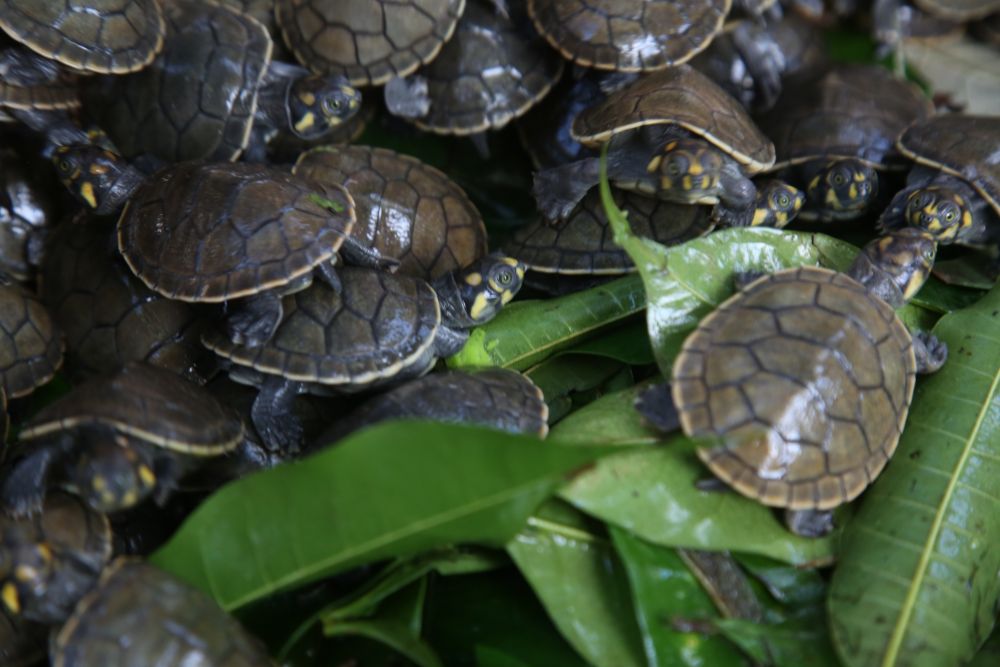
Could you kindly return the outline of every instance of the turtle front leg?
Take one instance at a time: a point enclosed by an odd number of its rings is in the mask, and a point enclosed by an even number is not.
[[[460,351],[467,341],[469,337],[468,331],[464,329],[458,329],[449,327],[442,324],[439,328],[434,341],[434,356],[440,358],[445,358],[453,355]]]
[[[911,333],[916,361],[916,369],[918,373],[925,374],[934,373],[942,367],[948,356],[948,348],[947,344],[928,332],[921,331]]]
[[[911,186],[903,189],[896,193],[889,205],[881,215],[877,223],[876,227],[879,233],[884,234],[907,226],[905,214],[907,203],[910,196],[918,187]]]
[[[546,219],[555,221],[567,219],[590,189],[600,182],[600,163],[598,158],[587,158],[582,160],[536,172],[533,181],[533,193],[536,200],[538,209]]]
[[[822,537],[833,531],[834,524],[832,511],[810,510],[786,510],[784,519],[787,528],[793,533],[800,536],[815,538]]]
[[[257,347],[266,343],[274,334],[282,318],[283,312],[280,297],[275,290],[269,290],[240,301],[237,310],[229,315],[226,321],[227,334],[235,344],[250,347]]]
[[[676,431],[680,426],[679,415],[672,399],[670,383],[660,383],[652,386],[644,390],[635,401],[635,408],[645,420],[657,429],[664,432]]]
[[[411,119],[424,117],[429,113],[431,102],[428,91],[428,84],[426,78],[418,75],[402,78],[398,77],[390,80],[384,87],[384,99],[389,112],[396,116]]]
[[[713,217],[719,225],[730,226],[749,226],[753,223],[757,193],[757,189],[753,182],[743,174],[742,170],[734,163],[730,165],[731,160],[719,171],[719,203],[713,207]]]
[[[52,467],[58,459],[62,448],[38,447],[12,464],[7,470],[0,487],[0,498],[7,513],[15,517],[21,517],[35,514],[41,511],[49,482],[49,475]]]
[[[266,449],[273,452],[279,452],[283,457],[297,455],[304,443],[304,430],[301,422],[294,412],[294,399],[301,392],[302,384],[282,377],[268,376],[261,385],[259,392],[251,407],[251,420]]]
[[[376,249],[361,243],[352,237],[347,237],[339,251],[346,263],[356,266],[360,266],[382,271],[393,273],[398,269],[400,262],[396,259],[384,256]]]

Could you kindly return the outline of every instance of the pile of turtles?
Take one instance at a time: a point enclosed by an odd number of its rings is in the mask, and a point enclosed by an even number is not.
[[[473,328],[491,321],[526,283],[538,296],[577,290],[635,269],[614,239],[598,191],[602,149],[613,196],[637,234],[674,246],[722,227],[798,225],[865,235],[866,245],[847,273],[805,267],[767,275],[740,275],[737,292],[687,338],[669,380],[643,394],[636,408],[654,425],[712,443],[698,454],[720,481],[769,506],[787,509],[790,529],[813,536],[831,530],[829,510],[857,497],[885,467],[901,435],[917,374],[945,364],[948,349],[931,335],[910,332],[894,314],[929,278],[939,245],[962,244],[1000,274],[1000,118],[938,112],[924,91],[880,66],[834,64],[822,46],[821,27],[864,8],[845,3],[706,0],[1,0],[0,118],[8,145],[0,154],[0,398],[16,427],[0,467],[0,663],[28,666],[48,650],[54,664],[70,666],[155,664],[182,653],[205,665],[268,665],[268,655],[206,596],[136,558],[161,542],[199,499],[236,477],[308,454],[376,422],[407,417],[469,423],[545,437],[550,415],[541,391],[523,374],[501,369],[442,372],[438,362],[462,349]],[[411,155],[357,142],[368,127],[407,137],[434,134],[469,141],[487,165],[496,131],[519,137],[534,167],[532,192],[538,211],[526,224],[491,224],[492,245],[477,202],[451,176]],[[876,35],[910,33],[933,20],[972,21],[1000,11],[1000,2],[876,2],[869,16]],[[28,395],[54,383],[64,387],[41,401]],[[182,496],[184,511],[164,514]]]

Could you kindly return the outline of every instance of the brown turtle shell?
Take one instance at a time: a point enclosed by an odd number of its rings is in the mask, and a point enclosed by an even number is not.
[[[901,133],[911,124],[934,114],[933,103],[914,84],[896,77],[887,69],[875,65],[838,65],[825,74],[806,83],[786,88],[771,111],[757,118],[761,128],[774,142],[777,156],[776,169],[818,158],[857,158],[876,168],[884,168],[893,157],[897,157],[894,145]]]
[[[158,0],[3,0],[0,4],[0,28],[13,38],[40,54],[72,68],[89,72],[121,74],[141,69],[151,62],[162,47],[165,21]]]
[[[238,346],[220,332],[210,331],[203,334],[203,343],[215,353],[237,365],[300,382],[346,387],[372,384],[408,371],[418,374],[426,370],[433,359],[433,344],[441,319],[440,307],[436,294],[425,281],[407,276],[389,274],[364,268],[345,266],[339,270],[343,293],[338,295],[325,283],[316,280],[308,289],[285,296],[282,302],[284,316],[273,336],[266,344],[256,347]]]
[[[8,398],[13,399],[25,396],[51,379],[62,364],[63,358],[63,341],[48,312],[40,300],[19,286],[9,285],[0,285],[0,372],[2,376],[2,387]]]
[[[1000,214],[1000,162],[997,158],[997,146],[1000,141],[1000,117],[957,114],[947,114],[933,117],[915,124],[906,130],[898,141],[898,148],[903,155],[919,163],[958,177],[966,181]]]
[[[407,76],[422,64],[432,61],[452,35],[465,7],[465,0],[338,0],[334,2],[319,0],[277,0],[275,4],[276,17],[286,42],[302,64],[319,73],[344,75],[354,85],[382,85],[392,78]]]
[[[709,45],[714,36],[720,31],[731,6],[731,0],[648,0],[641,2],[630,0],[528,0],[528,10],[538,31],[568,59],[582,65],[599,69],[635,72],[660,69],[684,63]]]
[[[185,301],[220,302],[283,286],[333,257],[355,224],[354,203],[345,189],[337,184],[323,188],[275,168],[257,164],[239,163],[209,164],[190,162],[173,165],[158,172],[139,188],[126,207],[118,223],[118,246],[131,270],[150,288],[167,297]],[[336,204],[337,212],[323,206],[319,193]]]
[[[572,136],[587,146],[598,146],[617,134],[643,126],[661,124],[677,125],[715,145],[741,163],[752,174],[771,168],[775,159],[774,145],[756,126],[739,103],[704,75],[686,64],[644,75],[630,85],[609,96],[602,102],[579,114],[572,127]]]
[[[104,425],[142,441],[174,451],[196,456],[212,456],[229,451],[238,446],[243,434],[243,424],[217,402],[207,390],[184,379],[169,371],[140,362],[132,362],[115,375],[94,379],[79,385],[62,397],[39,411],[22,429],[20,436],[23,440],[37,439],[54,432],[90,425]]]
[[[697,450],[699,456],[718,477],[744,495],[771,506],[826,510],[852,500],[875,479],[895,450],[902,431],[913,392],[916,363],[910,334],[889,305],[868,293],[860,283],[836,271],[812,267],[784,270],[753,282],[704,319],[695,332],[687,338],[673,368],[672,394],[685,433],[710,445]]]
[[[599,190],[595,186],[584,198],[572,215],[563,221],[540,220],[517,230],[504,247],[504,252],[526,264],[531,271],[567,275],[619,275],[634,271],[635,267],[625,251],[614,242],[613,233],[601,203]],[[707,234],[713,228],[708,207],[673,203],[614,188],[613,195],[619,208],[626,212],[631,230],[636,235],[652,239],[666,246],[675,245]]]
[[[921,9],[931,14],[952,20],[963,22],[984,17],[995,12],[1000,12],[1000,0],[915,0],[916,5]]]
[[[486,231],[481,215],[462,189],[445,174],[415,158],[384,149],[357,145],[320,147],[302,154],[292,172],[318,184],[341,184],[347,189],[356,205],[357,221],[351,232],[353,238],[363,245],[376,249],[382,256],[400,260],[399,272],[429,280],[456,269],[467,266],[487,253]]]

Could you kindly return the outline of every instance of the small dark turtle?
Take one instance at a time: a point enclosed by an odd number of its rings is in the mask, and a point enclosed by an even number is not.
[[[405,419],[417,419],[482,426],[513,433],[524,433],[544,438],[548,431],[548,409],[541,390],[527,377],[514,371],[496,368],[473,372],[448,372],[431,374],[406,383],[370,400],[345,419],[339,420],[316,439],[316,447],[324,447],[341,439],[362,428],[386,421]]]
[[[571,134],[587,147],[608,143],[608,176],[615,185],[679,203],[716,205],[712,216],[725,225],[749,225],[760,202],[750,177],[771,167],[774,161],[774,147],[750,119],[740,104],[705,76],[688,65],[647,74],[576,117]],[[590,158],[536,173],[533,189],[541,212],[549,219],[565,219],[599,178],[599,160]]]
[[[444,135],[468,135],[501,128],[524,114],[548,93],[561,75],[563,64],[530,29],[517,11],[507,18],[481,0],[469,0],[468,6],[455,34],[434,61],[406,79],[393,79],[385,89],[386,105],[391,113],[411,120],[420,129]]]
[[[671,390],[656,387],[641,396],[637,408],[661,428],[681,427],[687,435],[711,445],[697,449],[698,456],[719,478],[744,495],[770,506],[792,509],[792,530],[820,533],[829,528],[829,521],[819,521],[814,512],[829,510],[855,498],[877,477],[895,450],[905,422],[917,372],[934,372],[944,363],[948,348],[931,335],[922,332],[911,335],[893,310],[914,295],[928,277],[937,244],[929,235],[916,230],[905,230],[869,243],[846,274],[819,267],[790,268],[752,281],[703,320],[687,339],[673,366]]]
[[[80,376],[106,375],[117,371],[130,361],[142,360],[194,380],[196,363],[203,352],[200,343],[202,318],[191,304],[166,298],[150,290],[132,274],[113,250],[114,225],[103,221],[73,219],[60,225],[50,237],[40,279],[42,298],[66,338],[67,366]]]
[[[316,72],[343,75],[354,85],[380,86],[393,78],[406,76],[424,64],[432,61],[452,35],[465,6],[465,0],[342,0],[332,3],[319,0],[276,0],[276,16],[286,41],[300,62]]]
[[[321,147],[302,154],[292,172],[318,184],[341,184],[350,194],[357,209],[357,223],[350,232],[357,243],[372,248],[381,256],[399,260],[399,272],[429,280],[455,269],[465,267],[487,253],[486,229],[479,212],[460,187],[442,172],[412,157],[384,149],[365,146]]]
[[[778,100],[775,109],[759,118],[761,127],[775,142],[777,160],[773,168],[780,177],[806,190],[806,206],[802,213],[803,218],[827,221],[854,219],[869,210],[877,200],[879,172],[903,167],[893,144],[906,127],[933,114],[933,105],[914,84],[898,78],[884,68],[866,65],[839,65],[822,76],[787,90]]]
[[[44,243],[55,214],[54,194],[48,181],[13,149],[0,149],[0,273],[21,282],[30,280],[44,253]]]
[[[203,343],[230,364],[230,377],[261,388],[252,410],[252,420],[261,439],[284,451],[296,451],[302,442],[302,428],[291,412],[291,401],[298,393],[356,392],[427,373],[437,359],[456,353],[467,340],[469,328],[489,321],[521,288],[525,267],[509,257],[490,255],[466,268],[445,274],[430,284],[420,279],[349,266],[341,270],[342,292],[338,295],[322,282],[284,298],[284,318],[270,343],[254,348],[236,345],[220,333],[209,331],[203,337]]]
[[[220,405],[206,390],[166,370],[135,361],[116,374],[83,383],[36,414],[20,431],[21,446],[4,475],[0,496],[10,514],[23,515],[39,511],[47,488],[57,486],[73,491],[98,511],[112,512],[132,507],[151,495],[163,503],[181,477],[207,457],[218,456],[236,448],[242,438],[243,424]]]
[[[0,284],[0,372],[3,389],[9,399],[19,398],[28,394],[51,379],[62,364],[63,358],[63,340],[44,305],[34,296],[19,286]]]
[[[660,69],[684,63],[705,48],[720,31],[731,6],[731,0],[650,0],[643,2],[630,2],[626,0],[528,0],[528,10],[537,29],[563,56],[581,65],[607,70],[628,71],[646,71]]]
[[[225,7],[193,0],[175,0],[166,4],[167,34],[164,50],[146,70],[124,77],[99,77],[88,80],[83,88],[84,108],[108,134],[118,151],[129,159],[147,155],[164,162],[203,159],[215,161],[235,160],[242,152],[252,161],[264,161],[267,143],[280,133],[314,141],[358,112],[361,95],[342,78],[317,76],[300,67],[271,60],[272,43],[265,27],[252,18]]]
[[[125,199],[129,201],[118,222],[118,247],[132,271],[151,289],[168,298],[192,302],[218,303],[246,297],[239,311],[228,316],[230,331],[235,340],[259,343],[269,338],[281,316],[280,292],[303,288],[311,282],[314,271],[335,287],[337,280],[332,261],[342,247],[360,261],[372,261],[372,251],[350,241],[349,234],[355,223],[355,205],[343,186],[331,184],[324,188],[278,169],[258,164],[185,162],[163,169],[147,179],[116,156],[93,147],[59,147],[54,157],[58,172],[69,189],[98,214],[116,211]]]

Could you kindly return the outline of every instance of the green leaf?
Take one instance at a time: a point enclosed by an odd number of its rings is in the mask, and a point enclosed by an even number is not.
[[[816,570],[793,567],[775,560],[752,554],[738,553],[733,555],[739,563],[764,585],[766,589],[775,600],[785,605],[798,606],[813,604],[825,600],[827,589],[826,581]]]
[[[583,518],[556,520],[534,517],[527,527],[507,545],[508,552],[536,593],[555,624],[569,643],[595,667],[627,667],[644,665],[641,637],[633,615],[628,583],[620,561],[607,539],[589,530]]]
[[[739,646],[759,664],[765,664],[774,667],[840,667],[828,633],[822,607],[813,607],[798,617],[774,624],[755,623],[741,619],[719,619],[715,626],[730,640]]]
[[[549,423],[554,424],[572,410],[581,392],[590,392],[602,386],[622,370],[629,368],[621,363],[607,358],[590,358],[582,361],[580,356],[563,354],[546,360],[524,372],[543,392],[544,399],[549,408]]]
[[[324,631],[327,637],[336,637],[360,635],[379,642],[392,648],[414,662],[420,667],[440,667],[444,665],[430,646],[417,637],[413,636],[406,624],[396,620],[360,620],[341,622],[331,626],[325,627]]]
[[[310,193],[308,196],[309,199],[321,207],[326,208],[336,213],[340,213],[344,211],[344,206],[339,202],[327,198],[315,193]]]
[[[627,445],[648,445],[663,441],[667,436],[645,425],[640,415],[633,407],[638,394],[646,388],[649,382],[637,386],[607,394],[567,416],[554,426],[550,432],[550,437],[559,441],[577,444],[622,446]]]
[[[413,554],[459,542],[503,545],[570,471],[601,453],[597,449],[561,446],[529,437],[464,426],[411,422],[377,425],[309,458],[248,477],[225,487],[201,505],[184,523],[170,542],[152,556],[152,562],[212,595],[226,609],[236,608],[278,591],[294,587],[367,562]]]
[[[593,355],[613,359],[625,364],[636,365],[644,365],[653,364],[655,360],[644,323],[638,320],[615,328],[599,336],[586,341],[568,350],[569,353]]]
[[[771,509],[733,492],[708,492],[697,489],[694,483],[711,475],[694,455],[693,444],[682,436],[674,436],[665,444],[606,457],[577,477],[559,492],[561,497],[588,514],[630,531],[643,539],[660,545],[709,550],[725,550],[750,552],[801,565],[828,561],[833,557],[830,538],[813,539],[797,536],[789,532]]]
[[[722,637],[678,629],[685,623],[715,618],[718,614],[712,600],[678,554],[674,550],[648,543],[621,529],[611,526],[609,532],[630,581],[636,616],[644,638],[643,644],[648,664],[699,667],[706,665],[721,667],[747,665],[748,663],[734,646]]]
[[[995,667],[1000,664],[1000,628],[996,628],[989,638],[976,654],[974,658],[965,667]]]
[[[845,530],[839,565],[832,579],[829,606],[835,644],[844,664],[915,667],[958,664],[970,658],[993,626],[1000,590],[1000,549],[1000,436],[1000,289],[999,285],[974,306],[943,317],[933,332],[949,346],[949,359],[938,373],[919,382],[899,447],[882,475],[865,495],[861,508]]]

